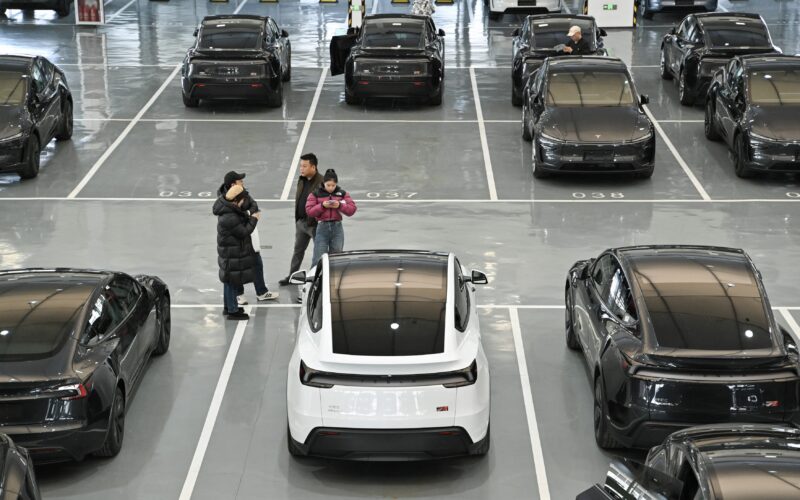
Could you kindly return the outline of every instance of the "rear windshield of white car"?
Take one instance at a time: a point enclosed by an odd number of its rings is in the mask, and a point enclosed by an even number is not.
[[[751,72],[749,90],[751,103],[759,105],[775,105],[800,104],[800,70],[762,70]]]
[[[419,258],[377,258],[364,260],[344,259],[331,259],[330,276],[331,317],[333,352],[339,354],[370,356],[409,356],[442,353],[444,349],[447,259],[431,259],[426,256]]]
[[[27,80],[21,72],[13,71],[0,71],[0,105],[17,106],[23,104],[27,86]]]
[[[376,20],[367,22],[364,28],[363,42],[363,46],[367,48],[393,48],[397,49],[412,48],[418,48],[422,46],[422,37],[424,26],[423,21],[402,19],[403,20]]]
[[[547,105],[552,106],[587,107],[608,106],[629,106],[634,104],[633,94],[630,81],[625,73],[617,71],[581,71],[556,71],[550,73],[547,89]]]

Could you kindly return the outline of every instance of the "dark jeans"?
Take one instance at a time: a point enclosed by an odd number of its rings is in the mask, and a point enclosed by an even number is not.
[[[315,266],[323,254],[327,253],[332,254],[341,252],[343,250],[344,240],[343,226],[341,221],[318,222],[316,233],[314,240],[314,247],[312,267]]]
[[[236,289],[236,285],[231,284],[227,283],[223,283],[223,290],[224,308],[225,312],[230,313],[238,311],[238,306],[236,298],[237,296]]]
[[[254,259],[255,263],[255,271],[254,282],[253,282],[257,295],[262,295],[268,292],[268,289],[265,282],[263,267],[263,261],[261,257],[260,252],[256,252]],[[242,295],[244,292],[244,285],[238,285],[236,288],[237,295]]]
[[[309,226],[305,220],[301,218],[301,220],[296,221],[295,230],[295,234],[294,249],[290,266],[289,276],[300,269],[304,256],[310,241],[314,239],[316,230],[316,226]]]

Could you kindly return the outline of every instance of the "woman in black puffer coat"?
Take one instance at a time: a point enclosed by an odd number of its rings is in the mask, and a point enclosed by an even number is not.
[[[224,311],[228,318],[234,320],[247,319],[248,315],[238,308],[236,297],[237,287],[254,281],[255,271],[255,253],[251,241],[251,234],[255,229],[261,213],[250,215],[240,207],[245,199],[243,187],[234,184],[225,195],[218,198],[213,207],[213,214],[218,217],[217,232],[217,244],[219,271],[219,277],[224,289]]]

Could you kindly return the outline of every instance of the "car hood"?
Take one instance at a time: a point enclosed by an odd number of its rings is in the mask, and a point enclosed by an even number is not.
[[[23,107],[15,106],[0,105],[0,140],[8,139],[20,133],[23,129],[23,122],[25,118]]]
[[[616,107],[558,107],[548,108],[541,117],[542,127],[542,132],[559,140],[570,142],[593,143],[603,143],[631,141],[649,134],[651,123],[635,106]]]
[[[800,113],[800,106],[796,105],[788,106],[753,106],[750,119],[751,125],[751,131],[756,134],[773,139],[783,141],[800,141],[798,134],[798,113]]]

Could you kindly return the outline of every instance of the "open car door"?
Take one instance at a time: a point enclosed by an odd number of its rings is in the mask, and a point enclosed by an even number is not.
[[[578,495],[575,500],[678,500],[682,490],[683,483],[675,478],[663,473],[628,459],[624,459],[620,461],[616,460],[611,463],[604,485],[596,485]]]
[[[355,44],[358,34],[348,34],[332,37],[330,45],[330,55],[331,63],[330,67],[331,75],[335,76],[344,73],[345,69],[345,64],[352,48]]]

